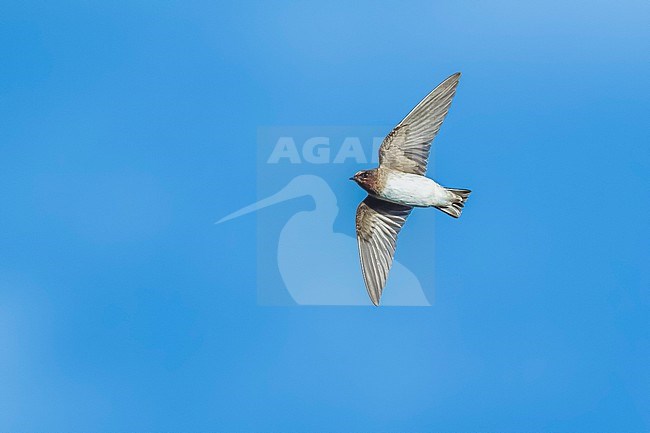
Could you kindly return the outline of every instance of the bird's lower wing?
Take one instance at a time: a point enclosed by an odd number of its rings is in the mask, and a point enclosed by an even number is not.
[[[362,271],[368,293],[374,305],[379,305],[379,301],[391,267],[396,246],[397,237],[413,207],[391,203],[369,196],[358,205],[356,216],[356,224],[357,238]]]

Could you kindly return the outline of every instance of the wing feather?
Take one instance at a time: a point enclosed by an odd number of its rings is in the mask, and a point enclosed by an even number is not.
[[[456,90],[461,73],[456,73],[445,80],[424,98],[386,137],[380,146],[379,155],[380,166],[394,169],[413,174],[424,175],[426,171],[432,142],[439,130],[447,114]]]
[[[369,295],[374,305],[378,305],[391,267],[396,246],[397,236],[411,211],[412,207],[395,204],[369,196],[357,207],[356,222],[356,228],[359,252],[363,277]]]

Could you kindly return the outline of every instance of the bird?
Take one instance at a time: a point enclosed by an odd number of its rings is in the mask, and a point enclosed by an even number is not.
[[[368,294],[373,304],[378,306],[393,261],[398,235],[414,207],[434,207],[455,218],[459,218],[471,190],[445,187],[425,176],[431,145],[447,114],[461,76],[460,71],[448,77],[411,110],[406,116],[383,140],[379,149],[379,167],[360,171],[350,178],[369,194],[359,205],[356,212],[356,233],[362,273]]]

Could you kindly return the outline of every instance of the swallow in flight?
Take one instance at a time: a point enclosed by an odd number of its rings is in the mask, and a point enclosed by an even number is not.
[[[367,290],[373,304],[378,306],[392,263],[398,235],[413,207],[434,207],[455,218],[460,216],[465,202],[471,191],[466,189],[446,188],[425,176],[431,144],[446,116],[455,93],[461,73],[456,73],[445,80],[423,99],[384,139],[379,150],[379,167],[358,172],[351,178],[369,194],[359,205],[356,212],[356,231],[362,272]]]

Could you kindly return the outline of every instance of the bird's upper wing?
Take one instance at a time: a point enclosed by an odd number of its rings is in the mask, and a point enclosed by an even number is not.
[[[368,293],[374,305],[378,305],[393,259],[398,234],[411,211],[412,207],[391,203],[369,196],[358,205],[356,216],[356,224],[357,238],[362,271]]]
[[[379,158],[380,166],[394,169],[413,174],[424,175],[426,171],[431,144],[445,118],[456,90],[460,76],[459,72],[447,78],[423,99],[384,139],[379,150]]]

